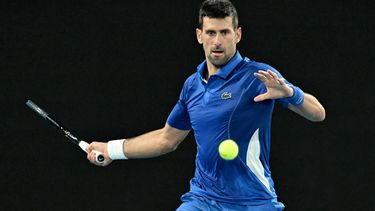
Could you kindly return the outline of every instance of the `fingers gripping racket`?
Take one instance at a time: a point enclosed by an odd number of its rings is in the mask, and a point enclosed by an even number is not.
[[[79,146],[83,151],[87,152],[86,149],[89,144],[88,143],[84,141],[79,139],[71,133],[65,128],[60,124],[50,117],[49,114],[44,111],[33,102],[30,100],[29,99],[26,103],[26,105],[37,113],[57,128],[64,133],[65,137],[66,137],[75,144]],[[101,163],[104,161],[104,156],[98,151],[94,151],[96,150],[92,151],[95,153],[96,157],[96,162]]]

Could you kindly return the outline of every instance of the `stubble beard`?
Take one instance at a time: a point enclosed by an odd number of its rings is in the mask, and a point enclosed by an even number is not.
[[[207,58],[208,58],[209,62],[213,65],[218,68],[220,68],[225,65],[228,61],[229,59],[227,55],[225,53],[222,57],[216,58],[210,54]]]

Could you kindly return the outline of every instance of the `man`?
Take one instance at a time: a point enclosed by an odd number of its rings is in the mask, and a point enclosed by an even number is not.
[[[199,43],[203,45],[206,60],[198,66],[197,72],[191,75],[185,82],[179,99],[163,128],[129,139],[115,140],[104,143],[93,142],[88,148],[88,158],[92,163],[105,166],[117,159],[140,158],[156,157],[175,150],[188,134],[193,129],[197,145],[196,172],[190,183],[190,191],[181,197],[183,202],[177,210],[283,210],[283,203],[278,202],[270,172],[269,165],[271,117],[275,101],[312,121],[322,121],[325,117],[325,110],[315,97],[304,92],[284,79],[278,71],[268,65],[243,58],[236,49],[236,45],[241,39],[242,34],[238,22],[237,11],[229,0],[207,0],[202,3],[199,14],[200,20],[199,26],[196,30],[196,36]],[[239,147],[239,154],[234,160],[228,161],[223,159],[219,156],[218,149],[219,144],[225,139],[232,139],[236,141]],[[105,161],[101,164],[95,163],[95,154],[93,150],[101,151],[105,157]]]

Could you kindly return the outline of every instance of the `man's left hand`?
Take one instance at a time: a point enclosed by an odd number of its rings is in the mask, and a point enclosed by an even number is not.
[[[265,71],[261,70],[257,71],[259,72],[254,73],[254,76],[259,79],[263,82],[267,89],[267,92],[259,95],[254,98],[254,101],[257,102],[263,101],[269,99],[277,99],[291,97],[293,94],[293,89],[290,87],[280,78],[273,72],[270,70]]]

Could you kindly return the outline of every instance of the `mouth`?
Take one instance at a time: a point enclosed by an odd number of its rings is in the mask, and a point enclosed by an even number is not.
[[[211,53],[212,51],[212,55],[217,57],[220,56],[224,54],[224,51],[222,50],[212,50]]]

